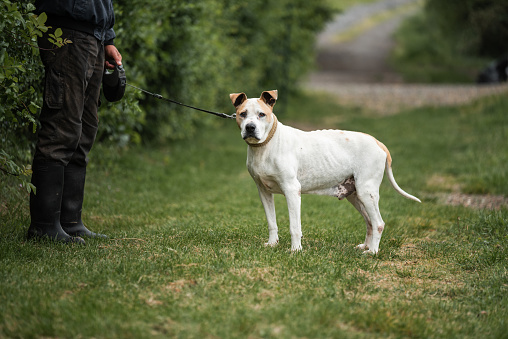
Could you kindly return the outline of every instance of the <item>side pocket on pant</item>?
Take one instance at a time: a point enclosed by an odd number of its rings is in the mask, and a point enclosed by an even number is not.
[[[45,100],[48,107],[52,109],[60,109],[63,107],[64,95],[64,86],[62,77],[61,73],[51,68],[46,74],[45,87]]]

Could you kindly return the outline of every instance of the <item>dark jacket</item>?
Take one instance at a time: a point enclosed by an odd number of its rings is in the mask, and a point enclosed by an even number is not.
[[[36,0],[35,4],[36,8],[35,14],[39,14],[45,12],[48,17],[47,26],[51,26],[55,28],[68,28],[84,32],[95,36],[98,40],[103,41],[106,45],[113,44],[113,40],[116,36],[113,28],[115,20],[113,8],[112,0]]]

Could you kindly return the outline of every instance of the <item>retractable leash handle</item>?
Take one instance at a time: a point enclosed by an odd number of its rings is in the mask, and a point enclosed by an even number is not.
[[[114,70],[105,69],[103,76],[102,82],[103,92],[106,99],[110,102],[115,102],[120,100],[124,97],[125,89],[127,83],[126,78],[125,71],[122,65],[117,65],[115,61],[111,60],[107,61],[115,66]]]

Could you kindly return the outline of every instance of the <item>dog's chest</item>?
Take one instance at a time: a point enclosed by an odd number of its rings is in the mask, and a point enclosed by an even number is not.
[[[260,159],[255,157],[248,157],[247,164],[247,168],[251,176],[257,185],[263,187],[267,190],[272,193],[282,193],[281,189],[279,183],[284,179],[280,178],[282,172],[280,166],[273,161],[273,159],[268,158],[264,159]]]

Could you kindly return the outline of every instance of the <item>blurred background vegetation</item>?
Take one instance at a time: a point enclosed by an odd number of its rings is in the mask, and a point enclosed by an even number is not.
[[[473,82],[479,71],[488,63],[501,57],[508,58],[508,1],[502,0],[424,0],[424,10],[403,23],[396,35],[397,44],[394,53],[393,67],[404,75],[404,79],[409,82],[430,83],[450,83]]]
[[[325,1],[285,0],[215,0],[199,1],[117,0],[115,4],[117,38],[115,42],[123,56],[128,82],[138,86],[185,103],[205,108],[231,111],[229,93],[241,90],[255,96],[265,89],[278,89],[284,92],[294,91],[298,79],[313,67],[313,38],[332,17],[334,12]],[[0,0],[0,28],[2,32],[0,40],[0,133],[1,137],[0,169],[15,174],[27,174],[23,167],[16,164],[29,164],[35,139],[36,119],[41,103],[43,69],[39,60],[36,39],[44,29],[33,17],[33,1],[23,0],[14,2]],[[198,119],[203,115],[143,95],[129,87],[122,102],[110,104],[103,98],[100,113],[101,125],[97,140],[123,146],[133,143],[163,142],[190,137],[199,127],[199,122],[216,123],[211,119]]]
[[[128,81],[132,84],[191,105],[232,113],[228,93],[242,91],[253,97],[267,89],[278,89],[282,96],[277,106],[280,115],[288,104],[284,101],[298,90],[297,84],[314,66],[314,38],[339,10],[359,2],[373,2],[373,0],[354,1],[326,0],[197,0],[193,1],[115,0],[117,45],[123,56]],[[472,71],[487,59],[497,58],[505,52],[508,39],[508,2],[504,0],[427,0],[421,13],[404,24],[400,30],[394,59],[400,72],[410,75],[407,80],[431,82],[470,81]],[[43,70],[38,57],[36,38],[44,28],[44,23],[33,16],[33,0],[0,0],[0,146],[0,181],[4,181],[7,172],[18,175],[22,186],[27,184],[39,108],[41,104]],[[201,119],[202,114],[145,96],[129,87],[123,100],[114,104],[102,100],[98,141],[121,147],[131,144],[153,144],[188,138],[201,128],[220,123],[217,119]]]

